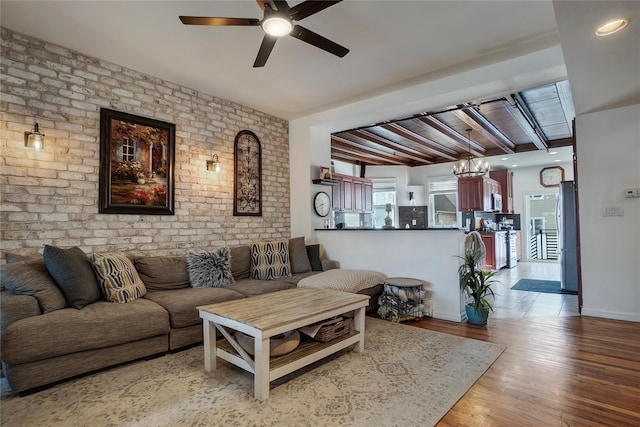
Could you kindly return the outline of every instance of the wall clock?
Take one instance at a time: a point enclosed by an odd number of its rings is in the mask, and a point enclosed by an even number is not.
[[[322,217],[326,217],[329,213],[331,209],[331,200],[329,196],[326,192],[318,192],[314,198],[314,209],[317,215]]]
[[[559,166],[549,166],[541,169],[540,174],[540,184],[544,187],[555,187],[559,186],[560,182],[564,180],[564,169]]]

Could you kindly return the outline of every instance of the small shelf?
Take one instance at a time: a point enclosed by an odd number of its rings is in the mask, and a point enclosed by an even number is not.
[[[335,179],[313,179],[312,182],[314,184],[326,185],[333,186],[338,185],[340,181]]]

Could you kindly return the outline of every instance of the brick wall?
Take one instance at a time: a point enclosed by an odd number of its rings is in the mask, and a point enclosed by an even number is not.
[[[253,240],[290,237],[288,125],[286,121],[243,106],[55,45],[1,28],[0,97],[0,207],[2,260],[5,252],[32,253],[48,244],[63,247],[78,246],[86,252],[125,251],[165,254],[183,253],[188,249],[198,249],[246,243]],[[173,123],[176,127],[175,185],[175,216],[98,214],[98,191],[100,151],[99,118],[101,107]],[[233,217],[233,146],[235,135],[242,129],[252,130],[259,137],[262,145],[263,196],[262,217]],[[35,119],[46,136],[45,150],[35,151],[24,147],[24,132],[32,128]],[[222,170],[219,175],[206,170],[206,162],[214,153],[219,154]]]

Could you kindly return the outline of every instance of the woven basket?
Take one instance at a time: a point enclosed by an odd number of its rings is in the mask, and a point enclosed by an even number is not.
[[[322,342],[327,342],[339,337],[350,333],[352,329],[353,318],[345,318],[345,319],[335,323],[336,324],[321,327],[317,333],[313,338],[314,340]]]

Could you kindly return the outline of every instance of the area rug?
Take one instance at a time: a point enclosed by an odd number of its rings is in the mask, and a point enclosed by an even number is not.
[[[219,359],[218,368],[212,375],[203,370],[203,347],[199,346],[150,360],[132,363],[65,382],[24,397],[7,396],[8,387],[4,380],[0,422],[3,427],[28,426],[243,426],[434,426],[483,374],[506,348],[502,346],[367,317],[365,351],[361,353],[346,351],[271,383],[270,398],[263,402],[253,399],[253,379],[251,375]]]
[[[517,290],[533,292],[547,293],[564,294],[577,295],[578,292],[561,289],[561,282],[559,281],[540,280],[530,279],[520,279],[515,285],[510,288],[513,290]]]

